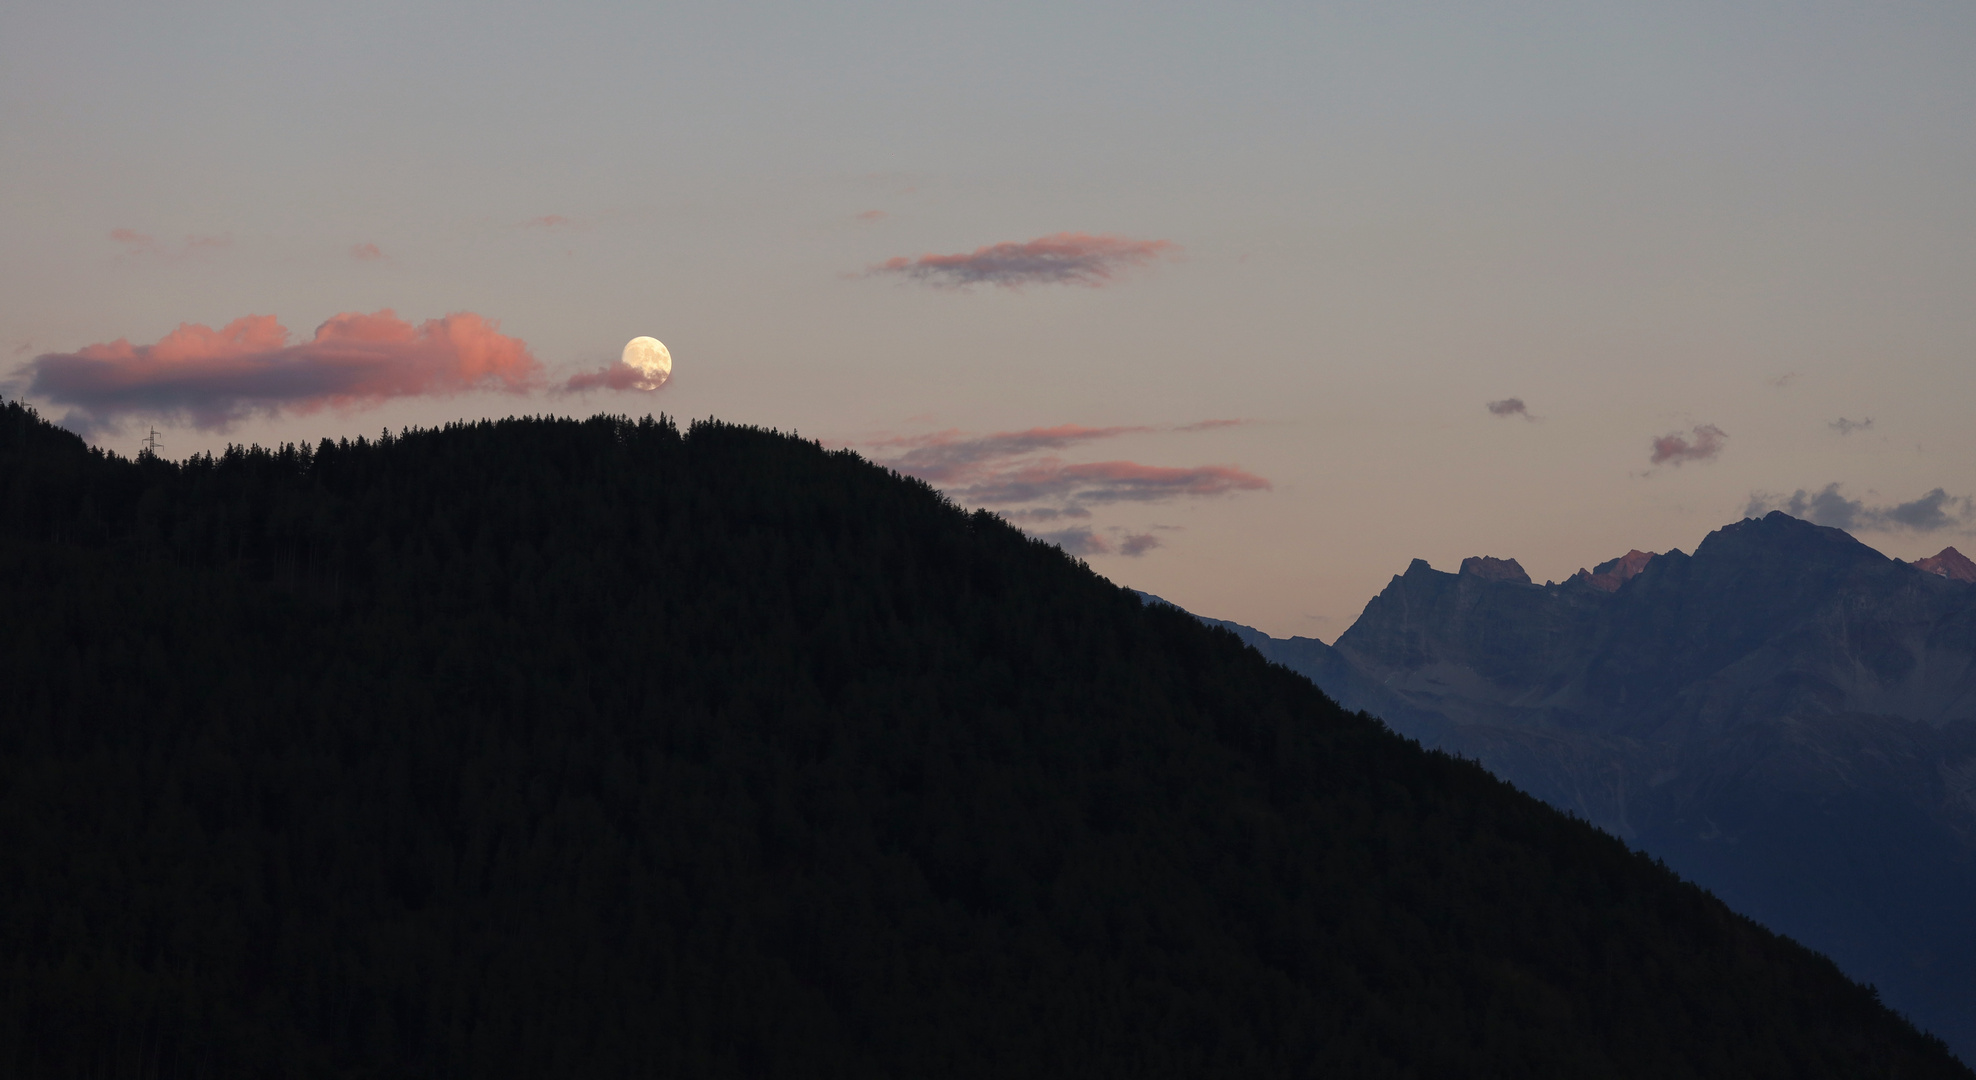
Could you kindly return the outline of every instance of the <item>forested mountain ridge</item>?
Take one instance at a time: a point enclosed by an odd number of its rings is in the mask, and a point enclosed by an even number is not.
[[[1607,835],[1546,808],[1468,763],[1418,748],[1174,608],[1147,604],[990,515],[962,513],[925,485],[786,436],[711,422],[516,420],[174,462],[105,456],[10,404],[0,424],[0,1068],[14,1076],[967,1075],[1966,1076],[1970,1072],[1818,956],[1767,932]]]

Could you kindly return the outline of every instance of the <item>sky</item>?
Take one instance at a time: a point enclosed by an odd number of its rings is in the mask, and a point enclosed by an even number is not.
[[[28,3],[0,11],[0,391],[125,455],[155,427],[165,456],[514,414],[718,416],[850,447],[1063,544],[1112,580],[1275,633],[1332,639],[1414,557],[1450,571],[1467,555],[1514,557],[1540,582],[1637,549],[1686,549],[1744,514],[1778,508],[1842,527],[1897,558],[1976,548],[1976,197],[1976,5],[1943,3],[950,3],[724,4]],[[658,390],[616,361],[626,340],[663,339],[675,366]]]

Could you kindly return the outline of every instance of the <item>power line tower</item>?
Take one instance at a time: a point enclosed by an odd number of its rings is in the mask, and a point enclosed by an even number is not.
[[[163,444],[158,440],[158,433],[153,426],[142,443],[145,452],[155,456]]]

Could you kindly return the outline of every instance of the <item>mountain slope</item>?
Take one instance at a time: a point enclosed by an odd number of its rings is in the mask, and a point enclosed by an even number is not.
[[[1348,706],[1370,710],[1424,742],[1480,761],[1520,787],[1642,846],[1757,919],[1829,954],[1967,1054],[1976,1051],[1976,926],[1969,918],[1976,893],[1976,587],[1888,559],[1843,532],[1775,514],[1712,532],[1694,553],[1634,554],[1558,584],[1543,586],[1476,573],[1439,573],[1416,559],[1329,649],[1297,640],[1257,645],[1268,655],[1306,674]]]
[[[1820,958],[1768,933],[1613,839],[1517,793],[1471,764],[1421,750],[1178,611],[1140,600],[988,515],[961,513],[924,485],[784,436],[714,423],[511,421],[174,463],[105,457],[12,407],[0,420],[0,678],[8,688],[0,751],[0,1055],[11,1075],[1254,1075],[1969,1076],[1955,1061]]]

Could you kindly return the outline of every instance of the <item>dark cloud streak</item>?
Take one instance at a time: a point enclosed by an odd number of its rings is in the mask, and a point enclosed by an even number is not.
[[[1007,242],[978,248],[971,253],[893,258],[868,268],[867,275],[893,275],[941,288],[963,289],[980,283],[1015,289],[1026,285],[1071,284],[1095,288],[1110,284],[1120,271],[1147,265],[1179,249],[1168,240],[1136,240],[1123,237],[1077,233],[1060,233],[1023,242]]]
[[[1886,506],[1871,506],[1861,500],[1843,496],[1840,483],[1834,482],[1814,493],[1801,488],[1788,497],[1753,492],[1744,510],[1745,517],[1758,517],[1775,509],[1817,524],[1850,531],[1909,532],[1923,533],[1938,532],[1969,524],[1976,516],[1976,501],[1967,496],[1950,496],[1939,486],[1913,501]]]

